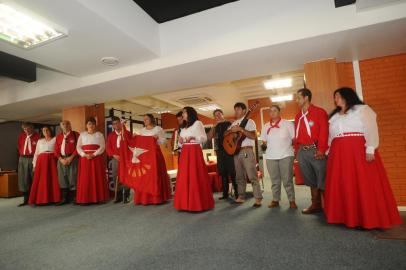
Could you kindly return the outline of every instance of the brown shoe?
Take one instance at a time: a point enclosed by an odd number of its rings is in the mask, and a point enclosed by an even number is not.
[[[302,214],[313,214],[318,213],[322,211],[321,202],[321,193],[319,189],[314,187],[311,187],[311,195],[312,201],[311,205],[307,208],[302,210]]]
[[[272,208],[279,207],[279,202],[277,201],[272,201],[268,206],[268,208]]]
[[[262,199],[256,199],[254,204],[253,207],[256,208],[263,206],[262,205]]]
[[[237,204],[242,204],[246,201],[240,197],[238,197],[235,201],[234,199],[234,203]]]
[[[298,208],[295,202],[296,201],[291,201],[290,204],[290,209],[297,209]]]

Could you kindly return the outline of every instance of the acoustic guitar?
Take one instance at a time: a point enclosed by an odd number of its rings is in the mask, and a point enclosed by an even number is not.
[[[227,154],[232,155],[238,154],[241,148],[241,145],[243,141],[246,137],[242,132],[233,132],[229,130],[224,135],[223,143],[223,147]],[[250,113],[256,109],[259,103],[257,100],[248,110],[244,117],[239,126],[243,128],[245,128],[246,125],[248,121]]]

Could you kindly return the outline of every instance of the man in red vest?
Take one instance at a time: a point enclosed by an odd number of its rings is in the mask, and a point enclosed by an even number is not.
[[[131,137],[131,133],[126,129],[122,129],[122,124],[120,118],[113,116],[112,119],[112,123],[113,131],[108,134],[106,148],[107,156],[112,159],[108,162],[112,169],[112,175],[115,182],[117,180],[120,159],[120,155],[121,135],[122,131],[126,133],[125,136]],[[119,186],[117,188],[117,196],[114,202],[117,203],[121,202],[125,203],[129,203],[130,189],[118,181],[116,182]]]
[[[36,132],[35,132],[33,124],[25,122],[22,125],[23,132],[19,135],[18,142],[18,151],[19,155],[18,168],[18,177],[19,189],[23,194],[24,198],[23,202],[17,206],[22,206],[27,205],[33,177],[33,158],[36,148],[37,143],[40,137],[40,135]]]
[[[55,155],[58,160],[57,166],[58,172],[58,178],[60,187],[62,191],[62,201],[56,205],[61,205],[71,202],[69,201],[75,202],[76,186],[77,173],[78,163],[78,154],[76,148],[77,142],[79,137],[79,133],[72,130],[70,121],[62,121],[60,125],[62,132],[56,136],[55,148],[54,151]]]
[[[325,154],[328,148],[328,116],[325,110],[312,104],[311,102],[312,94],[310,90],[306,88],[302,88],[297,91],[296,100],[301,110],[296,116],[295,121],[295,147],[297,154],[297,158],[299,165],[305,184],[311,188],[311,198],[312,202],[310,206],[302,211],[303,214],[311,214],[321,212],[322,208],[321,200],[325,182],[326,160],[326,156]]]

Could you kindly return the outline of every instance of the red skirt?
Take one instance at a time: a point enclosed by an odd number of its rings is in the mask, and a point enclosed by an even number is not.
[[[109,200],[108,183],[106,177],[106,166],[105,162],[104,155],[98,155],[92,159],[88,159],[84,157],[79,158],[78,170],[77,183],[77,189],[76,202],[80,204],[95,203],[104,202]],[[85,145],[81,148],[87,153],[91,153],[95,151],[100,145]]]
[[[180,158],[177,176],[174,200],[174,208],[179,210],[192,211],[203,211],[215,208],[214,207],[214,201],[207,168],[203,158],[202,150],[199,144],[186,144],[182,147],[182,151]]]
[[[31,188],[29,199],[29,204],[42,204],[55,203],[61,201],[61,196],[59,184],[58,179],[56,157],[55,159],[54,153],[41,153],[36,160],[36,164],[34,174],[33,182]]]
[[[143,191],[135,190],[134,201],[135,204],[140,205],[161,204],[164,203],[170,199],[172,195],[171,196],[171,191],[170,180],[168,175],[164,157],[163,156],[160,148],[157,144],[156,159],[157,157],[157,168],[158,172],[155,180],[157,181],[156,185],[158,188],[158,195],[151,194]]]
[[[371,162],[366,162],[365,144],[365,140],[363,136],[350,136],[346,137],[335,138],[332,142],[328,158],[327,165],[325,196],[325,212],[328,223],[337,223],[344,224],[348,227],[360,227],[368,229],[379,228],[388,228],[402,223],[390,185],[378,151],[375,151],[375,160]]]

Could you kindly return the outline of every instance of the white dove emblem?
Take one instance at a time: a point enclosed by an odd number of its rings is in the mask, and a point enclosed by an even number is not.
[[[135,148],[130,147],[128,148],[132,151],[133,157],[132,155],[132,159],[131,161],[133,164],[140,163],[140,160],[138,158],[140,155],[148,151],[148,150],[140,148],[134,147]]]

